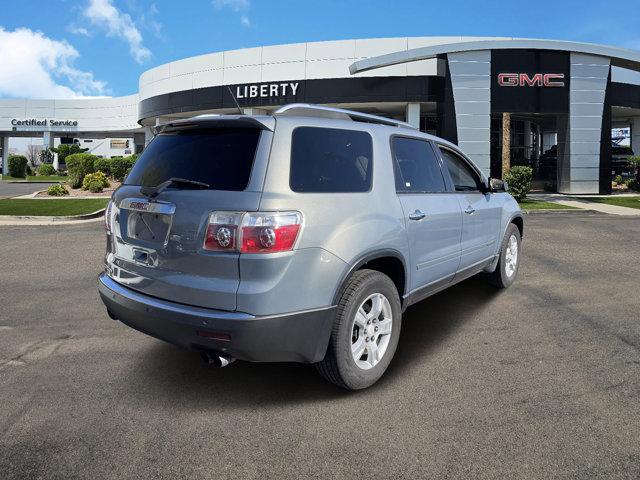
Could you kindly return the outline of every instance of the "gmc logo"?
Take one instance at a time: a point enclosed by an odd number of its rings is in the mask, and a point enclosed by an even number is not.
[[[498,76],[498,82],[499,86],[514,87],[518,86],[522,87],[526,86],[533,87],[565,87],[564,74],[550,73],[547,74],[537,73],[530,77],[528,73],[500,73]]]
[[[145,202],[131,202],[129,206],[130,206],[131,209],[136,210],[141,210],[145,211],[149,209],[150,205],[149,203]]]

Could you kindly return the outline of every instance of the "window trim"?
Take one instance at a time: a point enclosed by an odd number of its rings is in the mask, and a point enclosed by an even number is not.
[[[443,194],[450,193],[448,182],[443,170],[443,160],[439,152],[435,148],[431,139],[423,137],[419,137],[405,134],[392,134],[389,138],[389,145],[391,156],[394,179],[394,188],[397,195]],[[424,142],[428,144],[432,151],[443,180],[444,186],[444,191],[399,191],[395,188],[396,182],[396,168],[400,171],[393,145],[394,138],[403,138],[411,140],[416,140]]]
[[[373,189],[375,180],[374,159],[375,155],[374,138],[368,130],[351,128],[340,128],[311,125],[299,125],[291,130],[289,148],[289,172],[287,185],[290,191],[295,194],[309,194],[313,195],[322,194],[340,195],[347,194],[351,195],[356,194],[362,194],[371,193]],[[359,132],[364,133],[369,137],[371,144],[371,179],[368,190],[364,191],[342,191],[338,192],[298,191],[294,190],[291,185],[293,153],[293,138],[296,131],[302,128],[309,128],[327,130],[337,130],[349,132]]]
[[[477,184],[482,184],[484,176],[480,170],[460,151],[440,142],[435,142],[444,166],[445,161],[441,150],[446,150],[459,157],[466,163],[477,176],[478,180]],[[481,189],[477,188],[473,190],[469,190],[459,191],[455,189],[455,185],[447,166],[446,173],[450,183],[451,193],[463,194],[476,193],[483,193]]]

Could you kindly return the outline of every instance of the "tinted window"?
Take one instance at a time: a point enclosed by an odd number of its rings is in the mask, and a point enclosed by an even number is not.
[[[453,181],[456,191],[466,191],[479,190],[480,185],[478,175],[467,162],[463,159],[449,150],[441,148],[441,151],[446,165]]]
[[[433,149],[427,141],[400,137],[394,137],[392,141],[396,187],[397,192],[445,192],[445,184],[437,158]]]
[[[132,185],[155,186],[173,177],[188,179],[209,184],[212,189],[241,191],[245,189],[249,181],[260,133],[258,129],[236,128],[238,129],[223,128],[219,129],[209,129],[187,130],[158,135],[143,152],[126,179],[126,184]]]
[[[367,132],[336,129],[309,127],[299,127],[293,131],[290,177],[290,186],[293,191],[300,192],[364,192],[370,190],[372,174],[372,139]]]

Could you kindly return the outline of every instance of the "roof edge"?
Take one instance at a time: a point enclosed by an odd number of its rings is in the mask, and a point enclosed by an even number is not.
[[[640,72],[640,51],[602,45],[569,41],[533,39],[500,39],[486,40],[448,43],[406,50],[360,60],[353,63],[349,68],[351,75],[358,73],[394,65],[434,58],[440,55],[481,50],[506,49],[533,49],[563,51],[567,51],[611,58],[611,65],[626,68]]]

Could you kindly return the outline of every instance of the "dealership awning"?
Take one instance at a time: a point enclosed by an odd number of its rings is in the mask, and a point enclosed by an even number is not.
[[[595,55],[610,58],[612,66],[624,67],[631,70],[640,71],[640,52],[632,50],[580,42],[529,39],[498,39],[463,42],[455,42],[411,49],[369,58],[354,62],[350,67],[350,73],[354,74],[388,66],[434,58],[447,54],[482,50],[507,49],[538,49],[543,50],[566,51]]]

